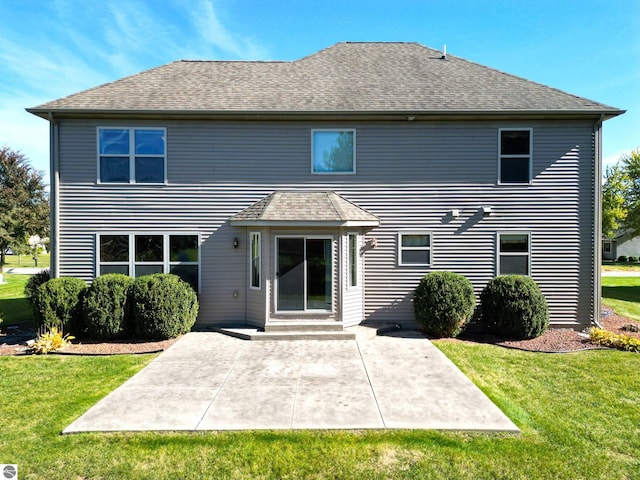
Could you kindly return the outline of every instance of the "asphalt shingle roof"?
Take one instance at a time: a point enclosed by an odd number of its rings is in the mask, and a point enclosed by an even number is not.
[[[34,113],[63,111],[237,113],[245,112],[262,113],[455,113],[483,112],[596,113],[619,114],[621,110],[450,55],[443,59],[441,52],[416,43],[339,43],[314,54],[292,62],[178,61],[28,109]]]
[[[378,226],[381,222],[376,216],[350,202],[334,192],[284,191],[276,191],[231,217],[230,222],[236,226],[249,225],[273,225],[312,224],[337,226],[341,225]]]

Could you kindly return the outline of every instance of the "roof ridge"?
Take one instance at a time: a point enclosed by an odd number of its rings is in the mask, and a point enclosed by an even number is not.
[[[266,216],[267,210],[271,207],[274,200],[276,196],[279,192],[280,191],[276,190],[264,198],[265,204],[263,208],[262,209],[261,216]]]
[[[339,218],[344,219],[346,216],[346,212],[345,212],[338,206],[334,200],[334,196],[342,197],[340,196],[336,193],[332,191],[325,191],[327,192],[323,192],[326,196],[333,207],[334,210],[339,217]]]
[[[541,87],[552,90],[571,97],[588,102],[590,104],[608,108],[614,110],[619,110],[614,107],[590,99],[558,88],[517,75],[486,65],[461,57],[447,53],[446,58],[448,60],[452,58],[459,61],[471,64],[475,66],[480,67],[486,70],[493,71],[500,74]]]
[[[347,199],[343,196],[339,194],[334,191],[331,191],[327,193],[329,193],[334,195],[344,202],[351,206],[359,210],[364,210],[364,209],[353,202]],[[368,215],[370,215],[378,220],[380,220],[378,216],[373,214],[367,210],[364,211],[366,211]],[[344,212],[344,216],[348,216],[348,212]],[[334,204],[333,200],[331,200],[333,205]],[[343,211],[342,209],[339,210]]]
[[[434,51],[439,52],[439,50],[433,48],[414,41],[410,42],[404,41],[340,41],[342,42],[337,42],[329,46],[310,54],[295,60],[291,63],[299,62],[322,54],[327,51],[335,48],[341,45],[355,45],[359,44],[366,45],[364,44],[375,45],[415,45],[421,47],[425,49]]]
[[[273,63],[280,64],[285,64],[292,63],[292,61],[286,60],[202,60],[194,59],[196,60],[188,59],[181,59],[170,63],[232,63],[236,64],[247,63],[260,63],[269,64]],[[166,64],[165,66],[170,64]]]

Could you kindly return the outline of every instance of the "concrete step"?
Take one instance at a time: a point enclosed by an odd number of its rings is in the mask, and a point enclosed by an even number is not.
[[[218,332],[241,339],[253,341],[282,341],[305,340],[364,340],[400,329],[399,325],[389,324],[365,324],[344,328],[340,325],[332,324],[297,324],[281,325],[271,325],[278,327],[274,330],[267,331],[253,327],[245,326],[213,326],[205,327],[205,330]]]
[[[282,321],[280,322],[271,322],[267,325],[265,325],[264,330],[265,333],[276,333],[296,331],[315,332],[337,332],[344,331],[344,327],[341,323],[335,322],[316,322],[312,323],[301,321]]]
[[[282,341],[305,340],[356,340],[356,334],[342,329],[338,331],[322,331],[303,329],[296,330],[290,329],[283,331],[275,331],[268,332],[258,329],[250,327],[232,327],[228,328],[220,327],[213,327],[211,330],[241,339],[255,341]]]

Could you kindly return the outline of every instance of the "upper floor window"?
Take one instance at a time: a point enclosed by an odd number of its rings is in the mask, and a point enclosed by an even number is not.
[[[426,232],[407,232],[405,233],[399,233],[398,242],[399,251],[398,252],[398,262],[400,266],[415,265],[420,265],[429,266],[431,263],[431,234]]]
[[[166,178],[166,129],[162,128],[98,128],[98,183],[164,183]]]
[[[521,275],[530,275],[530,233],[513,233],[498,233],[498,275],[516,274]]]
[[[343,130],[312,130],[312,173],[317,174],[351,174],[355,173],[355,130],[351,129]]]
[[[499,129],[499,184],[527,184],[531,181],[532,137],[532,129]]]

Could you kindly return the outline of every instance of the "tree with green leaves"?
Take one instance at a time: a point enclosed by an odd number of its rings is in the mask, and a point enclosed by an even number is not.
[[[42,172],[33,169],[24,155],[5,146],[0,148],[0,276],[2,273],[7,249],[13,246],[20,248],[31,235],[48,236],[49,222],[49,203]]]
[[[622,167],[626,175],[624,196],[626,200],[626,215],[622,223],[622,227],[626,230],[630,232],[632,236],[640,235],[640,147],[621,157]]]
[[[602,232],[605,237],[609,238],[613,238],[622,227],[627,217],[629,205],[628,193],[629,189],[630,179],[623,164],[616,164],[607,168],[605,174],[605,181],[602,192]]]

